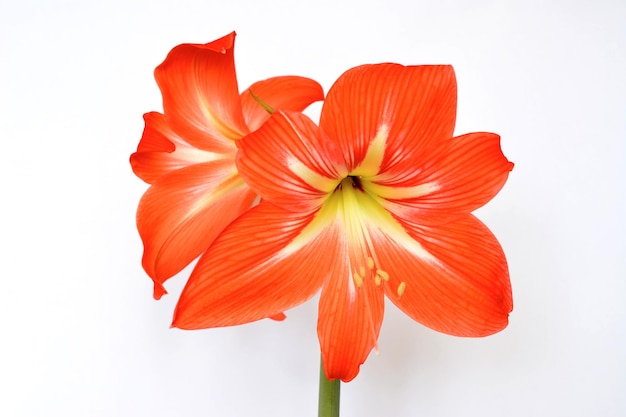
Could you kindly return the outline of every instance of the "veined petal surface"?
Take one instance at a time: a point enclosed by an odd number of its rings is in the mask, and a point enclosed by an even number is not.
[[[392,239],[389,235],[381,234],[375,239],[377,259],[381,268],[389,274],[389,280],[384,284],[386,294],[392,302],[413,319],[437,331],[458,336],[486,336],[502,330],[508,323],[508,316],[513,306],[507,263],[500,245],[489,229],[471,214],[455,222],[439,226],[427,227],[397,219],[411,240]],[[402,295],[397,292],[402,284]]]
[[[159,298],[165,291],[162,287],[163,282],[181,270],[204,251],[220,232],[232,221],[251,206],[256,196],[244,183],[238,175],[232,160],[226,159],[188,166],[163,177],[151,186],[140,201],[137,214],[137,226],[144,245],[143,267],[155,283],[155,298]]]
[[[320,126],[328,135],[339,143],[345,154],[351,157],[346,163],[351,171],[364,159],[370,143],[378,137],[383,136],[384,153],[378,170],[384,170],[405,159],[415,160],[431,143],[448,139],[453,136],[456,114],[457,92],[455,75],[451,66],[413,66],[407,67],[397,64],[376,64],[359,66],[349,70],[342,75],[329,90],[321,111]]]
[[[172,325],[184,329],[194,329],[238,325],[266,318],[303,303],[319,291],[325,279],[338,266],[334,258],[326,255],[339,251],[339,241],[335,229],[318,227],[311,230],[311,224],[314,220],[314,215],[290,212],[266,202],[261,202],[228,226],[209,249],[199,260],[179,300]]]
[[[300,112],[304,110],[313,103],[324,99],[324,93],[320,84],[313,80],[308,78],[296,76],[282,76],[271,78],[257,82],[241,93],[241,100],[244,118],[250,131],[255,131],[270,117],[270,113],[260,105],[254,97],[255,96],[265,104],[276,110],[284,110]]]
[[[166,174],[190,165],[211,161],[223,156],[195,148],[174,132],[166,122],[162,114],[154,112],[144,114],[145,126],[137,151],[131,155],[130,161],[134,173],[147,183],[151,184]]]
[[[162,93],[165,118],[173,130],[196,148],[212,152],[223,153],[231,151],[233,146],[232,141],[238,139],[249,132],[243,116],[234,63],[234,48],[235,32],[208,44],[183,44],[172,49],[163,63],[156,68],[155,77]]]
[[[468,134],[432,144],[424,154],[429,156],[414,160],[404,160],[393,167],[368,180],[368,189],[385,200],[384,207],[398,216],[419,218],[419,224],[440,224],[449,222],[463,216],[484,205],[496,195],[504,185],[513,166],[502,153],[499,135],[481,132]]]
[[[317,217],[338,230],[340,246],[335,252],[330,252],[325,255],[335,261],[335,269],[325,282],[320,299],[318,325],[318,333],[325,373],[328,378],[338,378],[346,382],[356,377],[362,364],[376,345],[383,319],[384,309],[384,293],[376,279],[375,263],[372,257],[371,235],[368,229],[376,222],[382,208],[361,190],[353,189],[350,180],[345,180],[324,205]]]
[[[308,117],[300,113],[281,111],[277,111],[261,128],[239,141],[239,152],[237,156],[237,165],[241,176],[262,198],[291,211],[308,211],[317,209],[328,195],[339,183],[341,178],[346,172],[341,151]]]
[[[319,306],[318,329],[317,329],[325,372],[328,378],[333,379],[338,378],[345,382],[349,382],[357,376],[360,368],[376,345],[383,319],[384,307],[384,293],[370,280],[364,281],[363,285],[356,288],[352,276],[352,272],[347,269],[348,263],[341,263],[345,270],[332,273],[323,288]],[[327,254],[336,259],[335,254]]]

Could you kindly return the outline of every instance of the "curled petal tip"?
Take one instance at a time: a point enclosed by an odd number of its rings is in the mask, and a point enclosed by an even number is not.
[[[281,313],[276,314],[269,317],[268,318],[275,321],[283,321],[286,319],[286,315],[285,314],[281,312]]]
[[[167,292],[162,284],[155,282],[153,292],[153,296],[155,300],[160,300],[163,295],[167,294]]]

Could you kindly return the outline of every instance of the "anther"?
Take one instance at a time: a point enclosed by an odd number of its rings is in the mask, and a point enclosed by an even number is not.
[[[385,271],[378,269],[376,271],[376,275],[381,277],[383,280],[388,281],[389,279],[389,274]]]
[[[374,265],[374,260],[370,257],[368,257],[367,260],[367,266],[370,270],[373,269],[374,269],[375,263]]]
[[[397,289],[397,293],[400,298],[404,293],[406,288],[406,282],[401,282],[398,287]]]
[[[355,271],[353,274],[353,278],[358,289],[359,288],[363,285],[363,278]]]

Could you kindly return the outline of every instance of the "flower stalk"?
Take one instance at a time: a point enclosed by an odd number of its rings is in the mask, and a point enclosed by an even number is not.
[[[326,376],[322,361],[320,361],[320,373],[319,394],[318,417],[339,417],[340,403],[340,385],[341,381],[339,379],[329,380]]]

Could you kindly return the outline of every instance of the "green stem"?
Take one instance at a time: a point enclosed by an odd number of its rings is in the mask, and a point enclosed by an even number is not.
[[[340,380],[336,379],[331,381],[327,379],[321,360],[320,363],[320,373],[319,394],[318,417],[339,417],[340,403]]]

